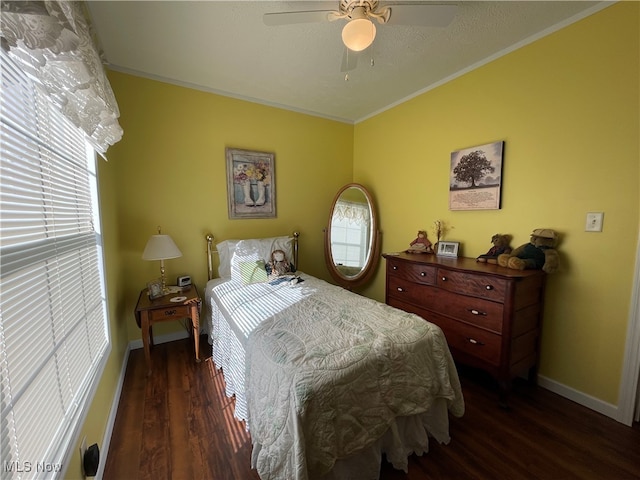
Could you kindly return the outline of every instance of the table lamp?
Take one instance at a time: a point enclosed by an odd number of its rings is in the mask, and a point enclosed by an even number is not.
[[[166,285],[165,275],[164,260],[181,257],[182,253],[169,235],[165,235],[161,234],[161,230],[158,226],[158,234],[151,236],[147,243],[142,256],[143,260],[160,260],[160,265],[162,288],[163,294],[170,293]]]

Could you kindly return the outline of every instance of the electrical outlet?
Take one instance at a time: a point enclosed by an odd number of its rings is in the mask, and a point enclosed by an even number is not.
[[[86,475],[84,469],[84,456],[87,449],[86,439],[86,435],[82,440],[80,448],[80,455],[81,467],[82,477],[86,479]]]
[[[603,226],[603,212],[588,212],[586,216],[586,220],[585,231],[592,232],[602,232]]]

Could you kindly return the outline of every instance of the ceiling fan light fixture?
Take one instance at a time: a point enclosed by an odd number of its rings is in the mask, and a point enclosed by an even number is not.
[[[344,45],[351,50],[358,52],[364,50],[372,44],[376,35],[376,27],[368,18],[358,18],[352,20],[345,25],[342,31],[342,37]]]

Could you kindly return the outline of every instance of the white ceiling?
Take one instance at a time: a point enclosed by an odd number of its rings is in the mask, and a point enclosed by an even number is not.
[[[396,3],[452,3],[458,5],[458,12],[452,23],[446,28],[378,25],[375,43],[359,56],[357,68],[348,71],[348,82],[341,68],[344,50],[341,39],[342,21],[267,27],[262,20],[263,13],[315,9],[337,10],[339,1],[219,1],[92,1],[88,3],[92,21],[109,67],[114,70],[351,123],[362,120],[597,11],[610,3],[582,1],[526,1],[388,2],[380,0],[381,6]]]

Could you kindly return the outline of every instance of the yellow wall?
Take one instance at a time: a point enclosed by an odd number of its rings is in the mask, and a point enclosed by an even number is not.
[[[353,126],[123,74],[111,72],[109,77],[121,110],[121,124],[125,132],[124,139],[109,151],[109,157],[118,170],[118,213],[124,288],[128,309],[128,335],[130,340],[139,339],[140,334],[132,315],[139,292],[149,280],[159,276],[159,262],[143,262],[141,255],[149,236],[155,233],[158,225],[171,236],[183,253],[181,258],[165,261],[168,281],[174,283],[177,275],[188,273],[201,290],[207,282],[205,233],[212,232],[218,241],[231,238],[255,238],[288,234],[295,230],[300,232],[300,269],[323,278],[329,277],[322,258],[322,229],[327,221],[331,202],[338,189],[352,179]],[[277,213],[276,219],[228,219],[225,147],[274,152]],[[167,323],[154,327],[154,335],[175,329],[177,324]]]
[[[555,381],[612,404],[617,402],[629,310],[639,219],[639,128],[639,4],[627,2],[611,7],[356,126],[355,133],[354,180],[369,186],[377,199],[383,235],[383,251],[405,250],[420,228],[432,235],[432,222],[440,218],[453,228],[445,239],[462,243],[463,255],[473,257],[488,251],[493,233],[513,234],[513,247],[526,243],[533,228],[553,228],[561,234],[561,271],[549,277],[542,340],[540,373]],[[449,211],[447,204],[450,152],[501,140],[505,140],[502,209],[486,211]],[[604,211],[604,232],[584,232],[586,213],[591,211]],[[384,271],[382,267],[366,294],[384,300]]]
[[[146,241],[159,224],[176,241],[184,257],[166,262],[168,279],[188,272],[200,288],[206,283],[205,232],[213,232],[219,240],[236,237],[280,235],[295,229],[301,232],[301,269],[328,280],[324,265],[322,233],[335,192],[351,180],[367,185],[376,198],[383,236],[383,251],[404,250],[420,228],[430,230],[433,220],[442,219],[452,228],[445,239],[461,241],[464,255],[474,257],[489,250],[491,234],[512,233],[514,246],[527,242],[532,228],[552,227],[561,233],[562,270],[549,277],[542,346],[541,373],[555,381],[615,405],[617,401],[627,323],[640,214],[639,28],[640,6],[634,2],[622,2],[353,127],[339,123],[113,72],[108,74],[120,106],[124,139],[109,150],[109,163],[101,162],[100,177],[113,350],[82,433],[90,444],[102,440],[128,341],[140,339],[132,313],[140,289],[158,274],[158,264],[140,260]],[[451,151],[501,140],[506,141],[502,210],[451,213],[448,209],[448,170]],[[228,220],[224,150],[225,146],[275,152],[278,219]],[[603,233],[584,233],[585,213],[605,211]],[[373,282],[363,293],[381,301],[384,297],[384,261]],[[66,478],[78,478],[79,456],[76,452]]]

